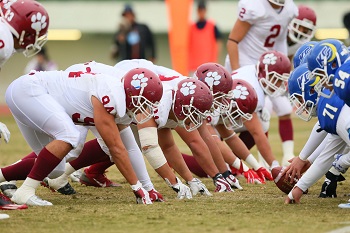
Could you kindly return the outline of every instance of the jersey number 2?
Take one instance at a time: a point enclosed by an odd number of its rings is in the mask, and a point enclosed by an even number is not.
[[[264,47],[273,47],[275,42],[275,40],[279,35],[281,30],[281,26],[279,25],[275,25],[270,28],[270,30],[271,34],[266,38],[264,45]]]

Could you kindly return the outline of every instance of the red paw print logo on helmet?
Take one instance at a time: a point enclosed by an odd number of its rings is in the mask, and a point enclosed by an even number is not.
[[[131,84],[135,89],[145,88],[147,85],[148,78],[142,73],[138,74],[133,75],[132,79]]]
[[[32,15],[31,20],[31,28],[38,32],[39,32],[47,27],[47,19],[45,15],[41,14],[41,12],[37,12],[36,14]]]

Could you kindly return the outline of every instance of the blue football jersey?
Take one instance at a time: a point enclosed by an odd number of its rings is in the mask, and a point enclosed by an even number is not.
[[[330,98],[326,98],[322,96],[319,97],[319,100],[317,106],[317,114],[321,129],[325,130],[327,133],[336,134],[337,136],[336,129],[337,121],[340,113],[345,103],[344,101],[340,99],[337,95],[333,94]],[[324,89],[323,92],[327,92],[326,93],[328,96],[330,93],[329,89]]]
[[[350,60],[348,59],[344,64],[339,67],[335,74],[333,84],[334,92],[338,95],[340,99],[344,100],[347,105],[350,106]]]

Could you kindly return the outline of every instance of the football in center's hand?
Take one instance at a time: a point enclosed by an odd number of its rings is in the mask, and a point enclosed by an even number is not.
[[[277,187],[283,192],[287,194],[292,190],[296,183],[297,183],[298,179],[294,178],[293,182],[291,183],[289,179],[287,179],[286,175],[283,175],[282,177],[282,172],[284,171],[285,167],[283,167],[279,166],[272,169],[271,172],[274,179],[274,181]]]

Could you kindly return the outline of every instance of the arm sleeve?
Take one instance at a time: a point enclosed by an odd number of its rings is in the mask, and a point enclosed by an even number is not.
[[[325,138],[326,137],[328,133],[323,130],[321,131],[319,131],[320,127],[319,122],[316,122],[316,123],[314,126],[308,139],[299,155],[300,159],[305,160],[312,154]]]

